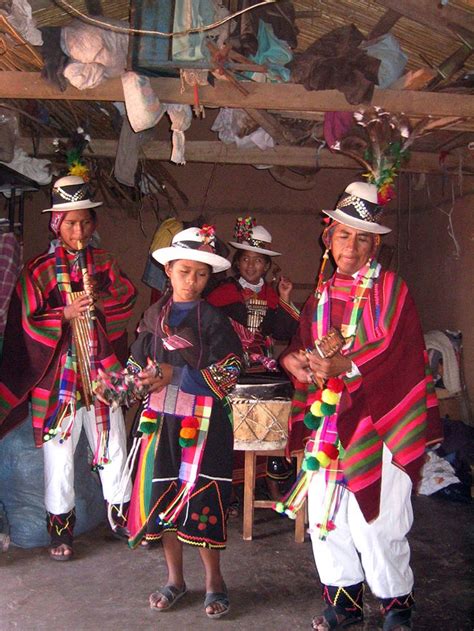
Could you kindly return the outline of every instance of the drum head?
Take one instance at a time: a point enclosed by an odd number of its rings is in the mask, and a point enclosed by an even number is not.
[[[243,398],[251,397],[269,400],[276,398],[283,398],[292,399],[293,387],[289,379],[282,373],[267,373],[265,374],[253,374],[241,375],[238,382],[232,391],[230,397]]]

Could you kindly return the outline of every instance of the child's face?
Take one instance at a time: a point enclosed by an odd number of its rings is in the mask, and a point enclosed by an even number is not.
[[[249,251],[245,251],[240,257],[237,264],[240,275],[248,282],[252,284],[257,284],[266,273],[268,271],[269,265],[263,254]]]
[[[165,271],[170,280],[173,291],[173,300],[176,302],[188,302],[198,300],[208,281],[211,273],[208,265],[204,263],[182,259],[165,264]]]

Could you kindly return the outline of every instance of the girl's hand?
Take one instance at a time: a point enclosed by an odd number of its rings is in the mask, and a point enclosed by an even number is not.
[[[173,372],[173,366],[166,363],[161,363],[160,367],[162,375],[158,377],[153,369],[153,372],[147,369],[142,370],[137,376],[140,380],[142,386],[147,386],[150,392],[159,392],[163,388],[171,383]]]
[[[291,298],[291,293],[293,289],[293,283],[289,278],[282,276],[278,284],[278,293],[281,299],[290,304]]]

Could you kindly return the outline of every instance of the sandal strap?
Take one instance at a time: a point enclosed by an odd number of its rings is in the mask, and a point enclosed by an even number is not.
[[[411,620],[411,609],[391,609],[385,616],[383,628],[383,631],[390,631],[397,627],[404,627],[407,629],[412,629]]]
[[[343,629],[352,625],[363,622],[363,614],[359,612],[349,614],[339,607],[328,606],[319,617],[324,619],[329,626],[329,630]],[[336,615],[344,616],[340,621]],[[313,619],[313,624],[317,618],[317,617]]]
[[[165,585],[164,587],[157,590],[157,592],[167,599],[170,604],[174,602],[176,598],[185,593],[186,589],[185,584],[182,589],[180,589],[173,585]]]
[[[205,608],[215,603],[219,603],[226,607],[229,607],[230,603],[227,592],[208,592],[205,597],[204,606]]]

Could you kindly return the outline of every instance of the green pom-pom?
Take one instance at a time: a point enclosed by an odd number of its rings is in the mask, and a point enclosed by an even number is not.
[[[276,502],[275,507],[274,507],[276,512],[280,513],[284,513],[285,509],[285,507],[283,503],[281,502]]]
[[[321,407],[321,411],[325,416],[329,416],[335,413],[336,409],[336,405],[326,403],[322,403]]]
[[[304,470],[311,471],[316,471],[320,468],[320,464],[316,458],[312,456],[309,456],[304,459],[303,465],[306,465]]]
[[[179,443],[181,447],[188,447],[192,446],[196,444],[196,441],[193,439],[188,439],[180,437],[179,439]]]
[[[142,419],[140,422],[138,430],[144,434],[151,434],[155,432],[157,428],[158,425],[156,421],[146,420]]]
[[[313,430],[317,429],[320,425],[321,421],[321,417],[316,416],[309,412],[305,415],[304,419],[304,423],[307,428]]]

